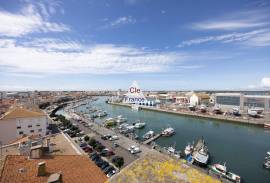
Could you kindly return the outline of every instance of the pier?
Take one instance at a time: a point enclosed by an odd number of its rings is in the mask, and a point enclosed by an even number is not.
[[[157,134],[151,138],[144,141],[143,144],[146,144],[144,145],[148,144],[153,141],[157,139],[161,136],[161,133]]]

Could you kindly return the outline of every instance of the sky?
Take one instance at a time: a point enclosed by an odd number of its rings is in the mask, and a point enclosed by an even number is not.
[[[135,79],[144,90],[270,90],[270,0],[228,0],[224,1],[208,0],[201,1],[189,0],[84,0],[78,1],[74,0],[0,0],[0,90],[107,90],[126,89]]]

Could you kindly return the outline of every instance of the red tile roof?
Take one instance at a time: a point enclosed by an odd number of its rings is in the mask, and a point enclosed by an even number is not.
[[[50,174],[62,172],[62,179],[64,183],[72,183],[76,182],[81,183],[104,183],[107,179],[106,175],[86,156],[76,155],[65,155],[45,156],[40,159],[29,159],[25,156],[15,155],[7,155],[2,171],[1,176],[0,183],[23,183],[21,182],[30,183],[46,183]],[[37,167],[38,163],[44,161],[46,164],[46,168],[47,176],[37,176]],[[25,169],[21,174],[18,169]]]

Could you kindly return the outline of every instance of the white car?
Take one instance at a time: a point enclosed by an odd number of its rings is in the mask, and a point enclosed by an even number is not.
[[[110,139],[110,141],[117,140],[120,138],[116,135],[112,135],[114,136],[110,137],[109,141]]]
[[[130,151],[132,153],[130,154],[135,154],[141,152],[141,151],[139,147],[136,147]]]
[[[131,145],[129,149],[128,147],[128,151],[130,151],[137,147],[138,146],[133,145],[132,146]]]

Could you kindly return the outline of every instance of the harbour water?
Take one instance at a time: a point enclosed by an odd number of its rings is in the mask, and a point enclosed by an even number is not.
[[[149,130],[153,130],[157,133],[161,131],[162,128],[166,128],[169,125],[175,129],[176,133],[174,136],[168,137],[161,137],[155,142],[162,146],[169,146],[175,143],[177,150],[183,150],[188,142],[192,142],[203,136],[206,142],[211,155],[211,163],[222,163],[226,162],[227,168],[231,171],[239,175],[243,178],[243,182],[250,183],[270,183],[270,171],[262,168],[262,165],[266,152],[270,150],[270,131],[259,127],[247,125],[218,121],[210,119],[205,119],[182,116],[158,112],[152,111],[132,111],[131,108],[107,104],[105,102],[105,98],[102,97],[95,102],[94,106],[96,106],[100,109],[107,111],[109,115],[104,118],[111,117],[115,117],[119,115],[122,115],[127,118],[129,123],[134,123],[137,119],[147,123],[144,129],[137,130],[137,134],[141,136]],[[81,106],[78,110],[84,110],[86,106]],[[104,120],[97,120],[97,122],[101,122]]]

